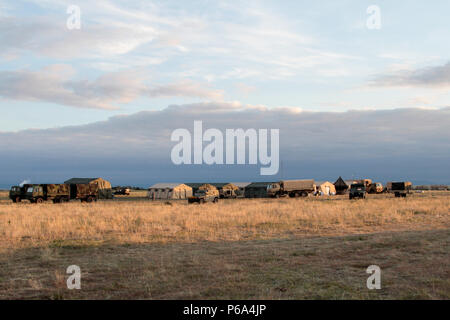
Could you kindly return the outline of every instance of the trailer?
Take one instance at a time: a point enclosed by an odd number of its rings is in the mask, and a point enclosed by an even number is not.
[[[279,182],[268,185],[267,190],[268,196],[276,198],[289,196],[290,197],[305,197],[314,192],[316,188],[314,179],[309,179],[307,180],[283,180]]]
[[[393,193],[394,193],[395,197],[405,197],[408,196],[406,195],[411,193],[412,185],[412,183],[410,182],[391,182],[391,188],[390,192]]]

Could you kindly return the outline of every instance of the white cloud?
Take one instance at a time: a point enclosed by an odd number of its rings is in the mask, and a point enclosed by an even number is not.
[[[78,80],[73,78],[75,71],[68,65],[53,65],[37,71],[22,70],[18,71],[0,71],[0,96],[5,98],[18,100],[48,102],[68,106],[83,108],[108,109],[118,109],[118,104],[128,103],[141,96],[153,98],[158,97],[198,97],[213,100],[222,100],[223,91],[212,89],[207,85],[188,80],[183,80],[175,83],[146,85],[146,78],[140,71],[123,71],[104,74],[94,80]]]

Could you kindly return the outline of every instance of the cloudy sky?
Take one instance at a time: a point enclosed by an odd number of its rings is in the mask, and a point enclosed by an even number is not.
[[[203,0],[183,1],[66,1],[60,0],[0,1],[0,186],[16,183],[22,179],[57,181],[72,176],[104,176],[113,182],[145,185],[160,181],[211,179],[222,175],[234,180],[264,180],[253,166],[174,166],[170,163],[171,131],[180,127],[192,129],[194,120],[202,120],[208,128],[280,128],[281,170],[274,179],[299,177],[334,180],[340,175],[347,177],[370,176],[383,181],[408,178],[418,183],[450,183],[448,164],[450,157],[450,24],[448,18],[450,4],[447,0],[423,1],[355,1],[262,1]],[[68,28],[76,21],[72,5],[80,9],[80,28]],[[373,28],[373,21],[379,21],[379,28]],[[368,9],[375,4],[380,12]]]

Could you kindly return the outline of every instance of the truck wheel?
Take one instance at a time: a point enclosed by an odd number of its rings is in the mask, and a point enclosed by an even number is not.
[[[89,197],[85,200],[89,203],[91,203],[93,200],[93,198],[91,197]]]
[[[21,198],[20,197],[16,197],[14,202],[19,203],[21,202]]]
[[[35,202],[35,203],[40,204],[41,204],[45,201],[41,198],[37,198]]]
[[[219,199],[218,198],[214,198],[213,202],[216,203],[218,203]]]
[[[300,195],[297,191],[296,193],[295,191],[294,196],[296,198],[300,197]]]
[[[308,195],[308,193],[306,192],[302,192],[302,197],[307,197]]]

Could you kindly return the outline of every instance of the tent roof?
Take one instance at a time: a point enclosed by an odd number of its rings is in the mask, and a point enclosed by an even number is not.
[[[205,182],[201,183],[184,183],[187,185],[193,188],[198,188],[203,185],[207,183]]]
[[[272,184],[277,182],[252,182],[254,183],[250,183],[247,187],[267,187],[267,185]]]
[[[102,178],[73,178],[63,182],[66,184],[87,184],[91,182]]]
[[[251,184],[251,182],[232,182],[230,183],[240,188],[244,188]]]
[[[171,188],[171,189],[181,185],[185,185],[182,183],[158,183],[153,185],[148,189],[162,189]]]
[[[321,185],[327,183],[334,184],[329,181],[315,181],[315,185]]]

